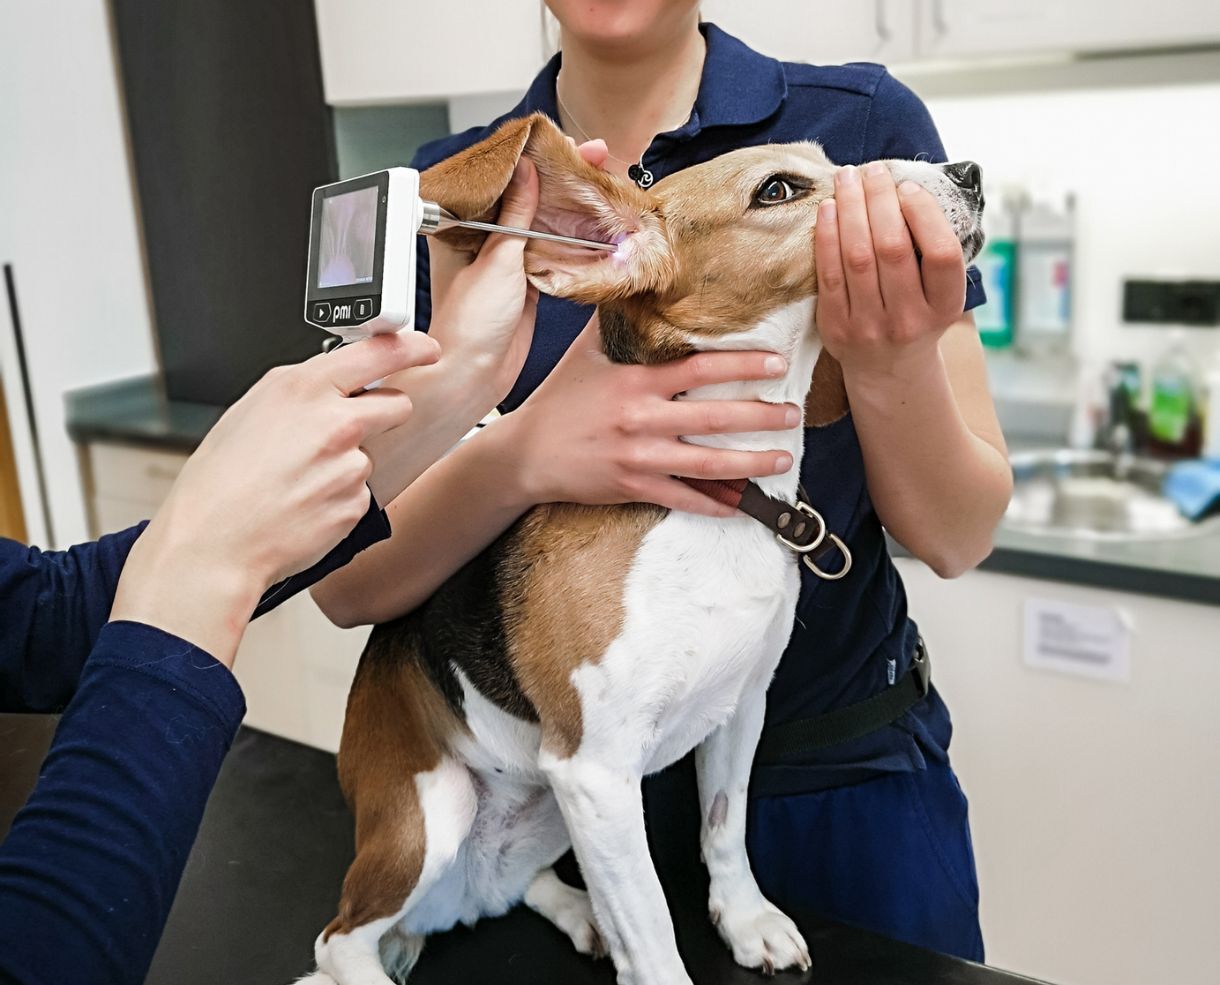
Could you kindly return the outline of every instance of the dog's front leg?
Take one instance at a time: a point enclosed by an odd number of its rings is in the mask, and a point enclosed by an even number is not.
[[[807,945],[793,922],[762,895],[752,872],[746,850],[747,791],[752,762],[762,728],[765,706],[765,682],[746,691],[732,718],[710,735],[697,750],[696,759],[702,818],[701,848],[710,876],[709,911],[712,920],[739,964],[771,972],[795,966],[805,971],[812,965]]]
[[[665,898],[650,856],[644,822],[640,774],[599,760],[580,751],[572,757],[562,759],[544,754],[539,761],[549,777],[567,824],[597,920],[613,960],[620,985],[692,985],[681,960]]]

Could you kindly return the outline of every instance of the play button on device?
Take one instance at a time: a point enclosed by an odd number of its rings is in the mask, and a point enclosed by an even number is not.
[[[416,264],[416,238],[422,219],[418,172],[408,168],[394,168],[315,188],[313,193],[305,306],[305,321],[350,341],[371,335],[399,331],[413,326]]]

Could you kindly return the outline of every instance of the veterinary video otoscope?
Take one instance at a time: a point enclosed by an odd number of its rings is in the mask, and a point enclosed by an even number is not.
[[[424,201],[419,194],[419,171],[403,167],[396,167],[315,188],[312,201],[304,320],[347,341],[413,327],[418,234],[429,235],[455,226],[614,252],[615,245],[532,230],[459,219],[434,202]]]

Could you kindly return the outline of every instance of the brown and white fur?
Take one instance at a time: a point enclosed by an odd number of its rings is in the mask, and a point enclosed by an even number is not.
[[[534,509],[413,613],[373,631],[350,694],[338,768],[356,818],[357,854],[344,882],[339,913],[316,942],[317,984],[382,985],[409,974],[427,934],[503,912],[522,900],[564,930],[583,953],[610,952],[621,984],[688,985],[666,905],[647,849],[640,780],[697,747],[702,849],[710,875],[709,913],[739,964],[767,970],[810,966],[809,950],[794,923],[761,895],[744,848],[747,786],[770,680],[791,632],[799,581],[796,558],[753,518],[714,519],[641,505],[595,507],[550,503]],[[698,349],[766,349],[786,355],[791,369],[782,380],[702,387],[687,397],[805,403],[808,423],[823,423],[847,411],[841,377],[821,350],[813,319],[816,288],[812,242],[818,202],[832,194],[835,168],[815,143],[751,146],[681,172],[643,192],[585,164],[549,120],[536,116],[507,123],[490,138],[423,174],[422,193],[465,218],[490,218],[521,153],[529,156],[539,171],[542,201],[534,227],[621,244],[613,256],[532,241],[526,252],[527,275],[544,292],[598,304],[606,353],[620,363],[658,363]],[[936,194],[970,257],[980,247],[979,198],[948,179],[943,166],[892,160],[894,177],[914,179]],[[703,445],[747,449],[785,448],[800,463],[803,431],[688,439]],[[589,892],[563,885],[550,867],[572,845]],[[796,465],[789,473],[757,480],[767,494],[792,500],[799,480]],[[450,245],[475,250],[480,239],[457,231]]]

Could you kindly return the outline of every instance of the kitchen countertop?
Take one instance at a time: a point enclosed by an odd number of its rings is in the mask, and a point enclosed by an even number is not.
[[[1101,587],[1203,603],[1220,604],[1220,533],[1201,537],[1122,542],[1033,535],[1000,527],[995,538],[995,551],[980,567],[984,570]],[[221,407],[167,400],[156,377],[147,376],[69,392],[66,397],[69,434],[78,442],[107,441],[190,453],[225,410]],[[891,548],[897,557],[907,553],[891,540]]]
[[[143,376],[70,391],[65,396],[67,427],[70,435],[77,443],[112,442],[189,453],[194,449],[223,413],[224,407],[167,399],[159,379],[154,376]]]
[[[312,969],[312,941],[334,914],[339,888],[352,852],[353,825],[337,785],[334,756],[251,729],[243,727],[223,767],[146,985],[284,985]],[[1028,979],[830,923],[809,912],[791,912],[813,948],[815,967],[809,974],[781,974],[769,979],[737,967],[705,915],[706,881],[697,857],[697,804],[689,771],[669,770],[648,802],[654,817],[664,804],[666,823],[650,829],[653,850],[674,915],[681,951],[698,985],[755,985],[806,982],[828,985],[1028,985]],[[431,937],[410,985],[451,985],[475,981],[506,985],[614,985],[612,966],[578,955],[565,937],[537,915],[520,906],[506,916]],[[6,751],[6,769],[0,776],[0,838],[35,781],[55,722],[48,716],[0,715],[0,744]]]

